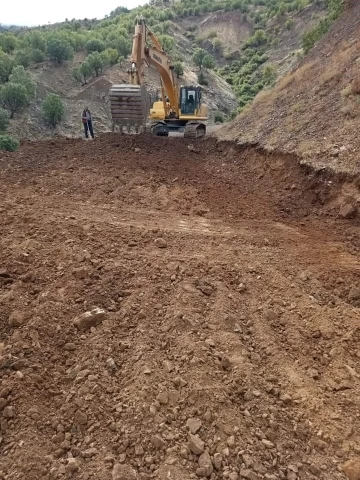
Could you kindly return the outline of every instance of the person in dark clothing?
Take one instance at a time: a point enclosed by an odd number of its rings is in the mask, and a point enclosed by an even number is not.
[[[91,114],[88,108],[89,107],[86,107],[83,112],[82,115],[82,120],[84,127],[85,133],[85,137],[88,138],[89,138],[89,131],[91,136],[93,139],[94,137],[92,122],[92,119]]]

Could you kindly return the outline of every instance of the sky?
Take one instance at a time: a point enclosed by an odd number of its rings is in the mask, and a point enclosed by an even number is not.
[[[73,18],[79,19],[88,18],[103,18],[118,6],[123,6],[130,9],[148,2],[145,0],[54,0],[3,0],[0,12],[0,23],[7,25],[33,26],[64,21],[66,17],[70,20]]]

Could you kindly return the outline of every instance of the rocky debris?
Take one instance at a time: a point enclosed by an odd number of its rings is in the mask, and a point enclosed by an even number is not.
[[[200,429],[202,425],[202,423],[200,419],[196,418],[189,418],[186,423],[186,427],[187,427],[190,433],[195,435]]]
[[[343,470],[345,474],[349,480],[360,480],[360,458],[355,458],[348,461],[344,464],[343,465]]]
[[[222,467],[222,455],[219,453],[215,453],[213,457],[213,466],[214,466],[216,470],[220,471]]]
[[[346,219],[350,219],[355,217],[357,213],[357,206],[351,203],[344,203],[340,208],[339,212],[339,216],[342,218]]]
[[[78,330],[83,332],[90,329],[90,328],[95,327],[102,323],[105,318],[106,314],[105,310],[98,308],[94,308],[93,310],[85,312],[80,316],[74,319],[73,323]]]
[[[166,448],[166,442],[158,435],[153,435],[151,438],[151,442],[156,448],[161,450]]]
[[[190,434],[189,437],[188,443],[188,447],[193,454],[198,455],[202,454],[204,452],[205,444],[201,439],[199,436]]]
[[[211,458],[208,452],[204,451],[200,456],[198,460],[199,467],[196,471],[197,476],[202,477],[210,477],[213,471],[213,466]]]
[[[253,480],[258,480],[258,477],[256,473],[251,470],[246,468],[247,469],[241,469],[240,472],[240,476],[242,479]]]
[[[213,294],[214,292],[214,286],[209,282],[204,279],[198,279],[195,281],[195,285],[197,289],[201,291],[204,295],[209,296]]]
[[[8,322],[9,326],[14,327],[20,327],[26,323],[28,323],[27,322],[29,318],[29,314],[18,310],[15,310],[10,314]]]
[[[360,302],[360,288],[358,287],[353,286],[350,290],[348,296],[348,301],[352,303],[353,302]]]
[[[88,417],[86,413],[81,411],[82,410],[77,410],[75,414],[74,419],[75,423],[79,424],[80,425],[86,425],[88,421]]]
[[[116,463],[113,468],[112,473],[112,480],[138,480],[138,477],[136,471],[129,465]]]
[[[68,458],[68,463],[65,467],[65,471],[68,475],[72,476],[71,475],[78,472],[80,467],[76,459],[71,457],[72,458]]]
[[[156,238],[154,241],[154,243],[158,248],[163,249],[167,248],[167,243],[165,239],[160,237],[161,238]]]

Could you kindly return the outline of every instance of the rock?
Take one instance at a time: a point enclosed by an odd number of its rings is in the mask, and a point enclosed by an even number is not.
[[[186,423],[186,427],[187,427],[191,434],[196,434],[200,429],[202,425],[202,423],[200,419],[196,418],[189,418]]]
[[[237,472],[231,472],[229,475],[229,480],[239,480],[239,476]]]
[[[91,448],[81,452],[81,456],[84,458],[90,458],[94,456],[98,453],[96,448]]]
[[[230,447],[233,447],[235,444],[235,438],[232,434],[232,436],[228,437],[227,441],[227,445]]]
[[[106,364],[107,368],[110,372],[115,372],[117,368],[114,360],[112,359],[114,358],[110,358],[106,360]]]
[[[350,291],[348,295],[348,300],[351,302],[355,301],[359,301],[360,299],[360,288],[355,287],[353,286]]]
[[[191,433],[189,436],[188,447],[193,454],[198,455],[202,454],[204,451],[205,444],[204,443],[197,435],[193,435]]]
[[[249,469],[241,469],[240,471],[240,475],[241,479],[256,480],[258,480],[258,478],[257,474]]]
[[[14,418],[15,414],[15,410],[13,406],[6,406],[3,411],[3,417],[9,419],[10,419]]]
[[[169,399],[168,393],[167,391],[163,391],[159,393],[156,398],[161,405],[166,405],[168,403]]]
[[[208,452],[204,451],[200,456],[198,461],[200,469],[202,469],[204,473],[205,474],[201,476],[210,477],[213,471],[213,466],[211,458]]]
[[[347,219],[353,218],[355,217],[357,213],[357,209],[356,206],[350,203],[344,203],[340,208],[339,212],[339,216],[342,218]]]
[[[80,425],[86,425],[88,420],[88,417],[86,413],[79,410],[78,409],[75,413],[74,419],[75,423],[79,424]]]
[[[280,396],[280,400],[285,404],[290,404],[292,401],[292,397],[288,394],[283,394]]]
[[[244,393],[244,400],[247,401],[251,401],[254,397],[253,393],[251,393],[253,392],[249,390]]]
[[[102,323],[106,315],[105,310],[99,308],[95,308],[92,310],[84,313],[80,316],[74,319],[73,323],[78,330],[83,332],[90,329],[90,328],[95,327]]]
[[[135,149],[134,147],[134,152],[137,153],[138,153],[142,150],[140,148],[136,147]]]
[[[25,324],[29,318],[29,314],[22,312],[18,310],[15,310],[10,314],[8,322],[9,326],[14,327],[19,327]]]
[[[278,320],[278,315],[273,311],[267,308],[264,308],[263,312],[265,319],[269,321],[269,322],[273,322]]]
[[[167,248],[167,242],[162,238],[156,238],[154,242],[157,247],[162,249]]]
[[[355,458],[348,461],[343,465],[343,470],[345,474],[348,478],[350,480],[360,480],[360,456],[359,458]]]
[[[73,343],[66,343],[63,348],[66,351],[75,351],[76,349],[76,345]]]
[[[222,457],[220,453],[215,453],[213,457],[213,464],[216,470],[221,470],[222,464]]]
[[[264,444],[267,449],[271,449],[275,448],[275,445],[270,441],[266,439],[262,439],[262,443]]]
[[[138,480],[138,477],[136,472],[131,466],[124,464],[115,464],[112,471],[112,480]]]
[[[166,442],[158,435],[153,435],[151,438],[151,443],[158,449],[165,449],[166,447]]]
[[[72,474],[78,472],[79,468],[79,466],[75,458],[69,458],[68,461],[68,463],[65,468],[66,473],[71,475]]]

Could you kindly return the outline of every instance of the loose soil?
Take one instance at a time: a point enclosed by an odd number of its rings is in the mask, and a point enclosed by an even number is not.
[[[336,202],[345,182],[303,169],[294,158],[243,149],[209,140],[193,144],[181,138],[157,138],[108,134],[94,140],[57,139],[51,142],[24,143],[16,154],[0,154],[0,419],[0,479],[186,480],[201,477],[236,480],[344,479],[341,464],[360,453],[360,345],[360,263],[357,219],[338,219]]]

